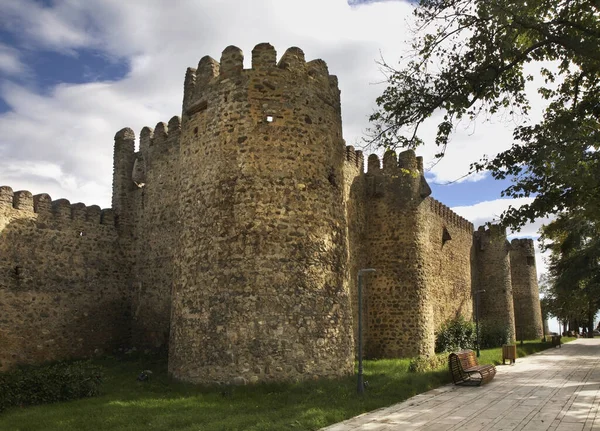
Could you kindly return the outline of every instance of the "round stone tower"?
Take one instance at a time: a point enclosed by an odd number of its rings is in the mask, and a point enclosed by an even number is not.
[[[481,332],[482,336],[494,339],[505,336],[510,340],[514,340],[515,334],[515,326],[509,250],[511,246],[507,240],[505,229],[497,225],[491,225],[487,230],[482,226],[474,233],[475,273],[473,287],[473,299],[476,303],[479,296],[478,309],[479,319],[482,325]]]
[[[366,355],[372,358],[395,358],[434,354],[434,330],[433,311],[429,300],[424,270],[425,262],[424,245],[426,241],[421,234],[423,225],[419,209],[422,202],[432,192],[423,176],[422,159],[417,157],[412,149],[397,154],[390,149],[384,155],[382,164],[376,154],[368,157],[368,171],[366,175],[367,199],[367,224],[364,242],[367,251],[366,264],[378,271],[369,276],[366,292],[366,304],[367,326],[365,331]]]
[[[516,336],[517,340],[521,340],[540,339],[543,335],[543,326],[539,296],[539,292],[535,259],[535,251],[534,244],[532,239],[513,239],[511,242],[510,259],[515,319]]]
[[[276,51],[268,44],[259,44],[252,52],[252,69],[244,69],[241,49],[231,46],[225,49],[219,62],[209,57],[202,58],[197,69],[188,69],[185,82],[179,162],[180,185],[179,190],[181,234],[176,258],[169,359],[169,371],[176,378],[193,382],[256,382],[346,375],[353,371],[351,308],[348,293],[344,288],[347,251],[344,220],[342,171],[345,153],[342,137],[339,91],[336,78],[328,73],[327,65],[321,60],[306,62],[299,48],[289,48],[276,65]]]

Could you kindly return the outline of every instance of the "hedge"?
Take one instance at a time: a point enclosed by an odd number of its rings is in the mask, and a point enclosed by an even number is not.
[[[0,373],[0,412],[11,406],[23,406],[63,401],[95,396],[99,393],[99,389],[103,379],[103,372],[101,367],[92,364],[88,361],[79,361],[75,362],[60,362],[39,366],[23,366],[7,372]]]

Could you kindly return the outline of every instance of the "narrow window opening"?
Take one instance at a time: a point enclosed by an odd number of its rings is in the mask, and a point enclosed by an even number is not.
[[[530,266],[534,266],[535,262],[535,257],[531,256],[527,256],[527,265]]]
[[[333,166],[329,171],[328,180],[329,182],[332,186],[337,188],[338,184],[337,185],[337,180]]]
[[[198,103],[189,108],[186,112],[187,116],[191,116],[195,114],[206,110],[207,108],[207,101],[202,101]]]
[[[446,227],[443,227],[442,238],[442,245],[443,245],[448,241],[452,239],[452,238],[449,232]]]
[[[198,134],[198,127],[195,127],[193,131],[194,135],[197,136]]]

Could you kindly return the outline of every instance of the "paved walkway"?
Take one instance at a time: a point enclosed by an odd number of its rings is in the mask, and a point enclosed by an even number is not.
[[[447,385],[409,399],[402,403],[361,415],[323,429],[329,431],[367,430],[371,431],[406,430],[473,430],[577,431],[600,430],[600,338],[592,339],[578,339],[559,348],[551,349],[517,360],[515,365],[497,366],[498,371],[493,381],[481,387],[466,387]]]

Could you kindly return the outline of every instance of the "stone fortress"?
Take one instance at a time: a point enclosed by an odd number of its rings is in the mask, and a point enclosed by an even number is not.
[[[387,358],[434,354],[435,332],[443,323],[460,315],[472,320],[474,293],[480,291],[479,315],[483,325],[496,325],[515,335],[539,339],[543,333],[532,240],[507,241],[505,231],[494,226],[473,231],[473,225],[430,196],[431,191],[423,175],[423,161],[411,151],[368,156],[366,173],[362,153],[344,145],[338,84],[322,60],[305,61],[302,50],[290,47],[277,62],[275,48],[261,43],[252,50],[252,69],[244,69],[241,49],[226,47],[219,62],[207,56],[186,72],[182,116],[140,131],[138,152],[134,132],[126,127],[115,135],[112,209],[104,209],[0,187],[0,371],[18,364],[96,355],[135,345],[139,349],[168,350],[169,371],[175,378],[193,382],[277,381],[346,375],[353,372],[357,326],[357,270],[372,267],[378,271],[366,276],[364,337],[367,357]]]

